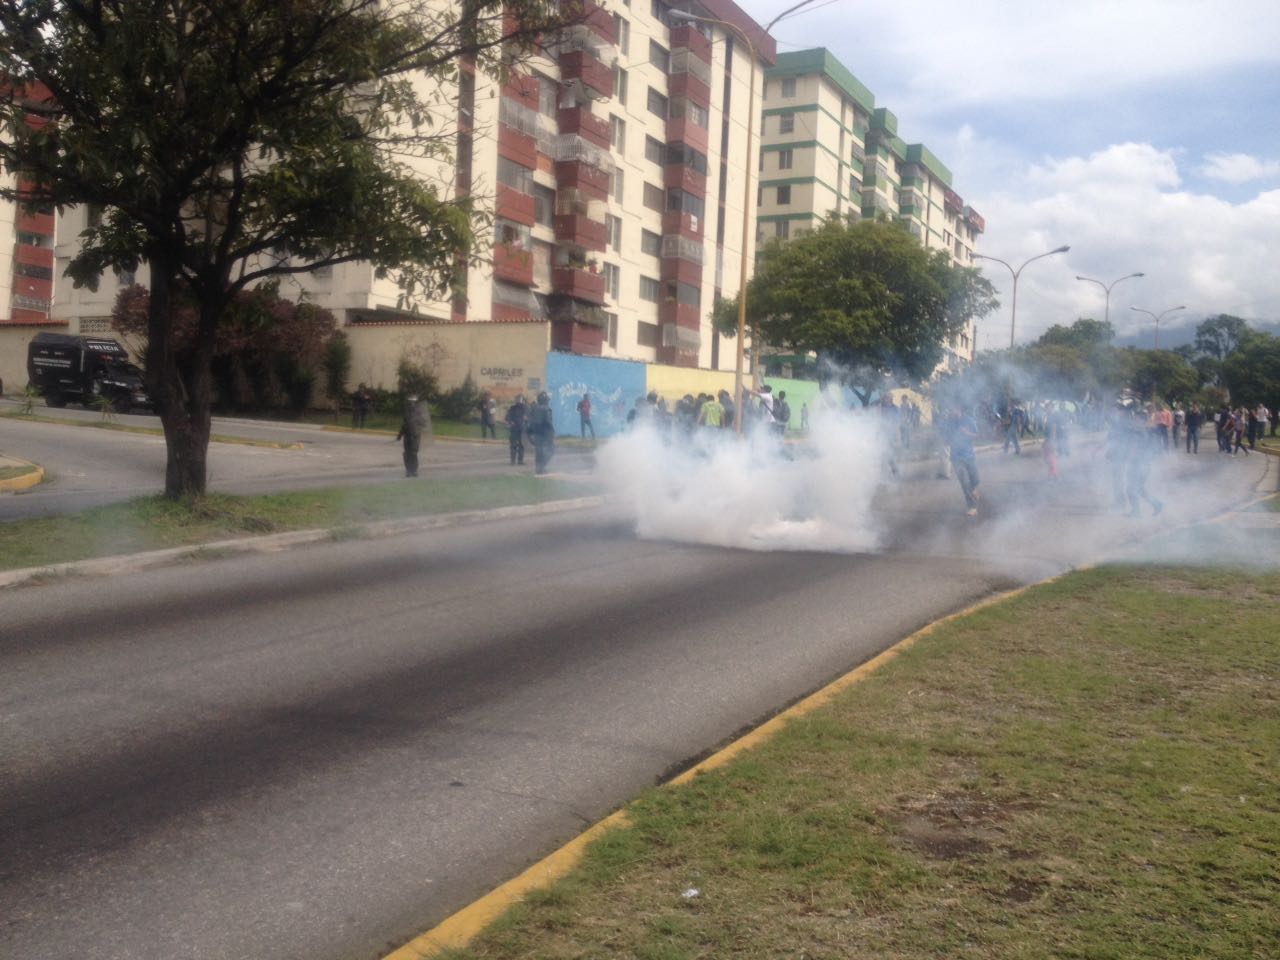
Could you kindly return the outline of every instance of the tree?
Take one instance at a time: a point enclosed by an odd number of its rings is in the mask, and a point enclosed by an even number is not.
[[[1130,348],[1124,352],[1132,364],[1131,386],[1143,396],[1153,400],[1158,399],[1170,404],[1176,401],[1187,402],[1199,390],[1200,384],[1196,370],[1181,356],[1171,351],[1159,350],[1138,350]]]
[[[1240,340],[1235,349],[1222,363],[1222,381],[1230,392],[1231,402],[1251,406],[1262,403],[1273,409],[1280,405],[1280,337],[1266,332],[1250,331]]]
[[[471,67],[490,72],[561,20],[550,0],[464,0],[461,6],[369,0],[105,0],[0,0],[0,72],[11,84],[0,96],[0,160],[23,178],[0,196],[33,204],[92,205],[102,219],[84,233],[67,273],[79,284],[93,286],[106,269],[147,264],[150,276],[146,377],[160,406],[168,450],[165,490],[173,498],[203,494],[209,428],[212,357],[220,323],[237,292],[269,277],[361,260],[398,280],[407,293],[446,294],[472,240],[473,205],[421,175],[432,160],[447,160],[449,138],[440,118],[457,113],[442,92],[467,79]],[[179,292],[200,308],[190,351],[175,349],[172,302]],[[35,102],[31,92],[43,88],[50,96]]]
[[[1195,332],[1195,346],[1198,351],[1221,361],[1234,351],[1237,345],[1248,332],[1248,325],[1243,319],[1225,314],[1221,314],[1215,317],[1208,318],[1197,326]]]
[[[298,412],[309,401],[314,384],[322,369],[327,372],[330,351],[335,343],[349,350],[345,337],[336,332],[336,320],[331,312],[315,304],[281,299],[277,281],[271,280],[235,294],[225,311],[217,330],[211,357],[211,367],[217,405],[221,410],[289,408]],[[119,292],[112,314],[112,327],[129,342],[146,341],[151,298],[145,286],[134,285]],[[180,363],[189,363],[199,324],[200,310],[181,289],[171,301],[172,316],[170,321],[175,353]]]
[[[836,367],[842,380],[855,389],[865,404],[887,374],[909,382],[928,379],[942,358],[944,340],[960,331],[971,318],[984,315],[996,306],[993,287],[974,270],[952,267],[946,253],[926,250],[899,224],[869,221],[850,224],[833,218],[811,234],[764,246],[748,289],[747,318],[756,342],[817,353]],[[722,301],[716,312],[717,327],[724,333],[736,333],[737,301]]]

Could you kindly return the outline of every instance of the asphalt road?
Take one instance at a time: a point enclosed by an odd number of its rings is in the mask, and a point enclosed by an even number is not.
[[[1274,461],[1170,458],[1157,481],[1169,505],[1163,517],[1132,520],[1108,513],[1098,495],[1098,461],[1083,444],[1057,484],[1045,484],[1039,457],[982,458],[988,512],[977,524],[960,514],[958,487],[921,471],[876,501],[887,540],[875,555],[757,552],[637,540],[624,507],[463,527],[385,540],[320,545],[287,553],[209,561],[125,577],[62,581],[0,593],[0,765],[0,956],[39,960],[86,954],[98,960],[153,958],[365,960],[405,941],[563,842],[640,790],[924,624],[981,596],[1082,562],[1120,554],[1171,558],[1169,534],[1204,515],[1209,494],[1217,507],[1275,489]],[[1185,552],[1203,554],[1207,543],[1180,535]]]
[[[0,453],[36,462],[46,469],[47,481],[18,495],[0,498],[0,521],[77,512],[90,507],[163,491],[166,450],[161,436],[75,427],[72,423],[100,421],[97,413],[70,408],[55,410],[39,409],[41,416],[55,416],[71,423],[49,423],[0,418]],[[379,484],[400,481],[404,475],[399,444],[385,434],[325,430],[319,426],[214,418],[214,435],[291,445],[291,449],[218,442],[210,443],[208,461],[209,489],[214,492],[256,494],[323,486]],[[506,473],[516,469],[533,473],[531,450],[522,469],[510,467],[506,443],[440,439],[423,450],[425,476],[460,477]],[[562,443],[557,447],[556,468],[563,472],[585,472],[591,469],[591,449]],[[120,425],[158,428],[159,420],[150,414],[117,415]],[[0,408],[16,408],[11,401],[0,401]]]

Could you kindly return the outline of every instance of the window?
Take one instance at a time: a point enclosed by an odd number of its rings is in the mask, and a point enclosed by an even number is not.
[[[701,295],[700,287],[683,282],[667,283],[666,296],[671,299],[683,305],[696,307],[700,305]]]
[[[796,93],[796,79],[794,78],[785,78],[781,80],[781,96],[787,98],[795,97]]]
[[[767,79],[762,82],[762,100],[767,100],[769,96],[769,82]]]
[[[778,151],[778,169],[783,170],[788,170],[792,168],[793,162],[793,151],[789,149]]]
[[[666,152],[666,165],[685,165],[695,172],[704,175],[708,175],[708,162],[705,154],[683,143],[676,143],[668,144]]]
[[[613,68],[614,78],[615,95],[619,102],[625,106],[627,102],[628,84],[628,74],[626,70],[619,67],[615,64]]]
[[[788,113],[779,116],[779,133],[792,133],[794,130],[794,114]]]
[[[707,128],[709,121],[709,114],[706,108],[690,100],[680,99],[671,105],[670,112],[671,117],[677,119],[683,118],[691,121],[701,128]]]
[[[661,118],[666,119],[669,111],[669,103],[668,98],[653,88],[649,86],[647,98],[647,109],[652,113]]]
[[[612,148],[620,153],[625,153],[625,142],[626,126],[625,121],[616,116],[610,115],[610,140]]]
[[[532,191],[532,170],[499,155],[497,167],[497,182],[529,195]]]
[[[661,0],[651,0],[651,16],[655,19],[669,26],[669,6]]]
[[[611,195],[614,201],[621,205],[624,201],[624,172],[622,168],[618,166],[615,170],[612,176]]]
[[[613,349],[617,349],[618,319],[617,314],[605,312],[608,346]]]
[[[670,52],[655,41],[651,39],[649,46],[649,62],[660,70],[665,74],[670,73]]]
[[[533,194],[535,202],[535,222],[540,225],[553,228],[556,202],[555,190],[539,185],[533,184]]]
[[[499,218],[495,222],[495,231],[497,243],[520,249],[531,249],[531,241],[530,228],[520,223]]]
[[[653,184],[646,182],[644,185],[643,202],[644,206],[654,211],[661,212],[664,210],[664,192],[662,188]]]
[[[603,274],[605,281],[606,293],[609,298],[616,302],[620,299],[620,278],[621,272],[619,266],[607,262],[603,264]]]
[[[646,136],[645,145],[645,155],[646,159],[656,164],[663,165],[666,157],[666,149],[664,144],[651,136]]]
[[[775,224],[775,237],[782,239],[787,239],[790,234],[790,225],[789,221],[777,221]]]
[[[623,55],[628,55],[630,27],[629,22],[619,14],[615,13],[614,17],[617,39],[617,44],[619,49]]]
[[[612,215],[606,214],[605,221],[607,237],[607,244],[610,249],[620,252],[621,248],[622,228],[622,219]]]
[[[657,324],[640,321],[637,325],[637,342],[638,346],[647,347],[657,347],[659,343],[659,328]]]
[[[776,202],[780,205],[789,205],[791,201],[791,185],[781,185],[776,188]]]
[[[662,240],[661,236],[648,230],[642,229],[641,242],[641,252],[653,256],[661,256]]]
[[[657,303],[661,294],[661,285],[659,280],[641,275],[639,293],[640,299],[649,302]]]
[[[677,189],[673,189],[668,192],[667,201],[667,210],[676,211],[701,218],[705,211],[705,200],[685,191]]]

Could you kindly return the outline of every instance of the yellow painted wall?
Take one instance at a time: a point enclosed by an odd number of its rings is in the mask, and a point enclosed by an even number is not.
[[[734,373],[730,371],[720,371],[664,366],[649,363],[646,370],[646,383],[648,392],[657,392],[660,398],[666,399],[670,408],[687,393],[695,397],[700,393],[715,395],[722,389],[732,394],[734,389]],[[744,382],[750,386],[749,376]]]

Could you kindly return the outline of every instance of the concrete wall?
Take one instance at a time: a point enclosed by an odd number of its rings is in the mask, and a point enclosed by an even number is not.
[[[371,387],[395,390],[398,364],[403,356],[435,372],[442,390],[460,386],[469,373],[479,389],[491,391],[500,404],[506,404],[518,394],[536,394],[546,384],[550,325],[543,323],[477,323],[473,324],[355,324],[343,328],[352,345],[351,389],[362,382]]]
[[[45,326],[13,326],[0,324],[0,378],[6,396],[20,395],[29,381],[26,368],[27,348],[31,340],[37,333],[46,332],[67,333],[67,328],[61,324],[52,324]]]

